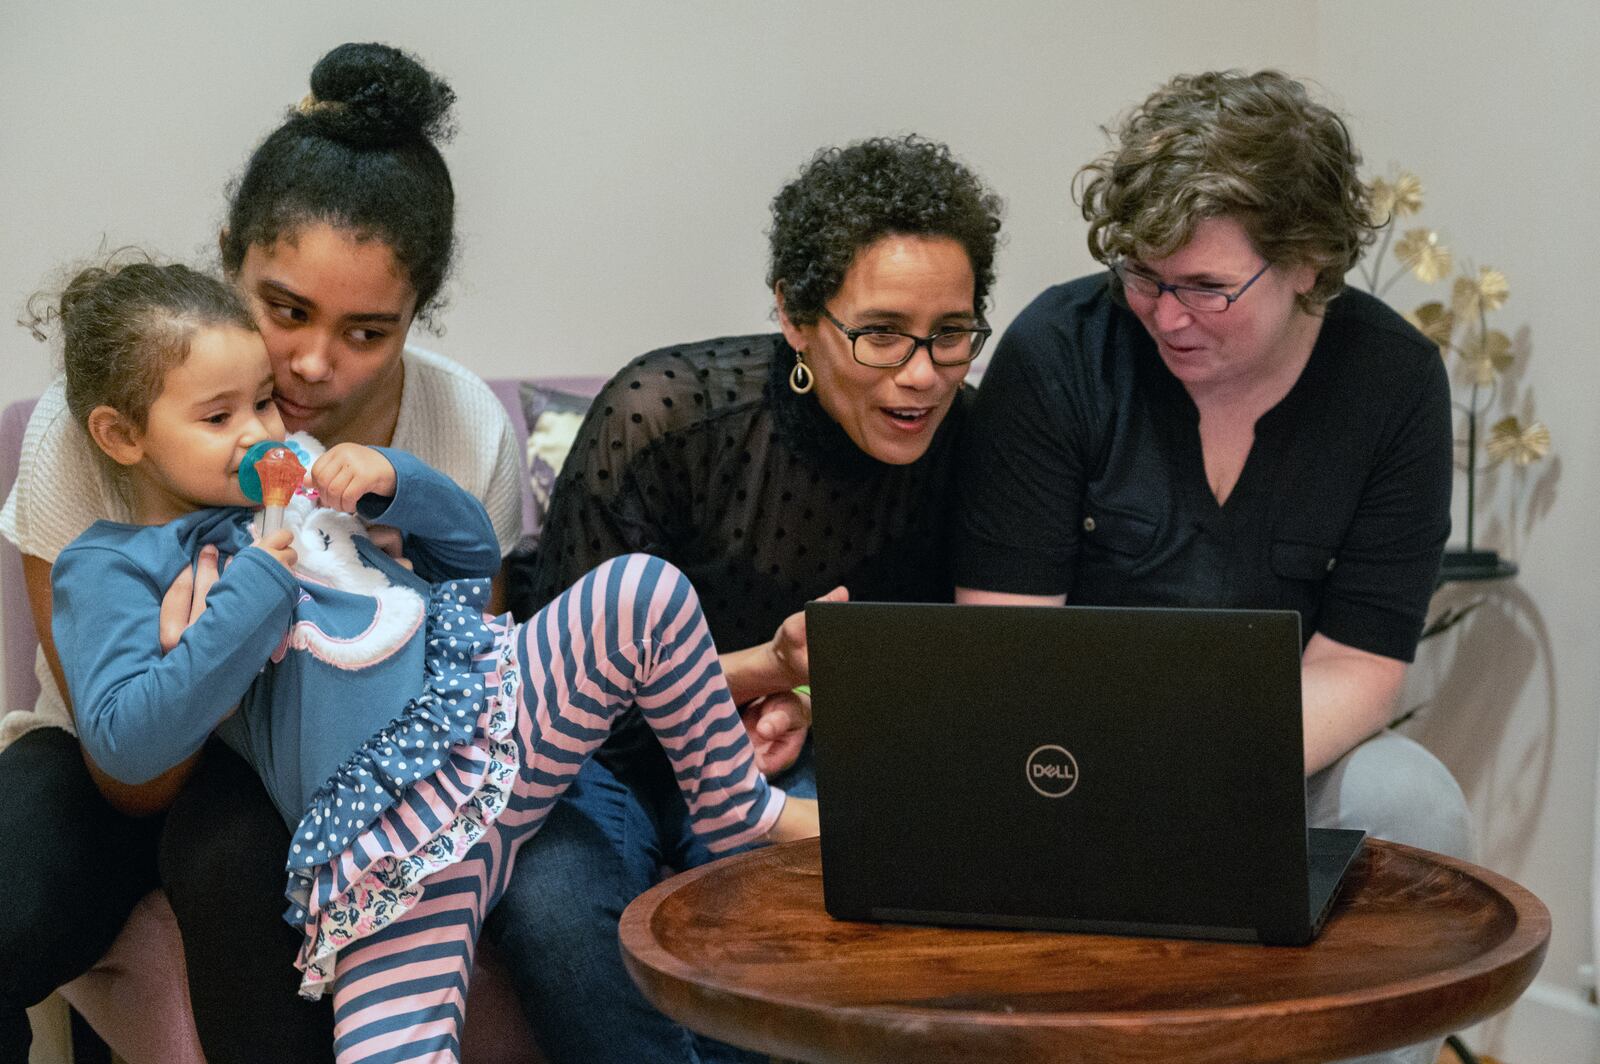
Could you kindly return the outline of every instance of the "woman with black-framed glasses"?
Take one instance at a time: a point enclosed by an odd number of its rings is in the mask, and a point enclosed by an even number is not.
[[[1293,608],[1302,616],[1305,759],[1311,819],[1462,856],[1472,849],[1465,803],[1449,771],[1418,745],[1385,729],[1421,631],[1450,523],[1451,433],[1447,379],[1437,348],[1374,297],[1344,289],[1343,279],[1375,231],[1355,152],[1343,121],[1290,78],[1271,72],[1177,76],[1121,122],[1110,150],[1081,171],[1079,191],[1092,253],[1109,271],[1048,289],[1017,317],[998,346],[976,403],[964,470],[957,599],[977,603]],[[1432,1061],[1435,1047],[1415,1047],[1387,1059]]]
[[[677,564],[702,591],[702,606],[716,643],[726,672],[768,775],[792,794],[814,794],[804,742],[810,707],[793,689],[808,677],[802,605],[826,594],[904,601],[950,601],[953,593],[947,525],[954,508],[956,444],[970,402],[961,385],[990,332],[983,318],[993,280],[1000,201],[942,145],[910,137],[872,140],[819,151],[773,201],[768,287],[774,294],[781,331],[675,345],[645,355],[626,366],[596,398],[562,470],[537,552],[514,560],[511,603],[519,617],[537,608],[596,562],[642,548]],[[621,908],[657,880],[661,866],[691,867],[710,856],[690,838],[668,766],[648,730],[626,729],[584,771],[522,857],[508,894],[496,913],[509,964],[541,969],[529,978],[547,985],[529,1004],[562,1033],[540,1044],[552,1061],[639,1062],[754,1058],[689,1036],[644,1002],[625,975],[615,940]]]

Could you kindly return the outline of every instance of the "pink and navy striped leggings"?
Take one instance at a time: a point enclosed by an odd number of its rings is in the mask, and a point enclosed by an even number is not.
[[[599,566],[512,633],[521,683],[515,737],[521,764],[503,815],[460,861],[425,879],[423,899],[389,926],[340,950],[334,983],[335,1047],[338,1062],[456,1061],[479,928],[506,886],[518,847],[536,832],[554,803],[626,708],[638,706],[668,755],[697,833],[717,852],[757,840],[769,831],[783,804],[783,793],[766,785],[730,695],[694,589],[677,569],[657,558],[633,554]],[[414,789],[415,796],[449,809],[426,779]]]

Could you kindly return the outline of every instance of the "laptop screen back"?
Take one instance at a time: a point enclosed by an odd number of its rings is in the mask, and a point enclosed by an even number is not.
[[[812,603],[807,610],[825,893],[829,912],[842,918],[1180,934],[1222,938],[1304,938],[1307,915],[1305,804],[1299,678],[1299,618],[1293,612]]]

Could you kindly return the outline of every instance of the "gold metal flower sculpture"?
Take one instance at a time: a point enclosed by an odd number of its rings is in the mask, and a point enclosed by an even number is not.
[[[1465,430],[1463,466],[1467,480],[1466,551],[1461,557],[1486,563],[1492,570],[1500,565],[1497,554],[1474,549],[1480,420],[1498,399],[1510,400],[1510,395],[1501,395],[1505,375],[1519,354],[1507,333],[1489,327],[1486,315],[1503,307],[1511,293],[1507,277],[1497,269],[1464,267],[1454,280],[1448,305],[1437,300],[1424,303],[1404,316],[1439,348],[1448,365],[1453,354],[1458,359],[1456,378],[1468,391],[1464,401],[1455,401]],[[1450,276],[1455,266],[1454,255],[1435,230],[1421,226],[1408,229],[1395,241],[1395,221],[1418,214],[1423,208],[1423,184],[1415,174],[1403,171],[1391,179],[1376,178],[1369,185],[1372,221],[1385,229],[1380,246],[1359,268],[1370,292],[1381,296],[1407,274],[1430,286]],[[1552,434],[1543,423],[1535,421],[1525,427],[1516,416],[1505,416],[1494,424],[1482,448],[1492,466],[1508,461],[1520,471],[1549,454]],[[1402,269],[1383,278],[1383,266],[1391,247]]]
[[[1549,429],[1541,422],[1536,421],[1524,428],[1517,417],[1512,414],[1495,423],[1485,449],[1492,461],[1497,462],[1509,460],[1519,467],[1525,467],[1542,458],[1549,452],[1551,440]]]
[[[1458,318],[1468,318],[1499,309],[1509,297],[1509,286],[1506,278],[1500,271],[1484,267],[1479,270],[1476,277],[1466,274],[1456,279],[1452,292],[1452,309]]]
[[[1424,228],[1413,228],[1405,233],[1394,249],[1397,258],[1421,281],[1431,285],[1449,274],[1453,265],[1452,251],[1438,243],[1438,234]]]
[[[1439,302],[1435,301],[1420,305],[1412,312],[1407,312],[1403,316],[1425,336],[1440,347],[1441,356],[1448,359],[1451,338],[1455,328],[1455,318],[1452,311]]]
[[[1423,205],[1423,187],[1417,175],[1402,171],[1393,182],[1380,178],[1374,179],[1370,184],[1373,219],[1379,224],[1384,224],[1392,218],[1406,217],[1420,212]]]
[[[1471,334],[1460,344],[1459,353],[1468,370],[1469,376],[1476,385],[1489,386],[1495,383],[1496,376],[1509,368],[1513,360],[1510,337],[1498,330],[1488,330]]]

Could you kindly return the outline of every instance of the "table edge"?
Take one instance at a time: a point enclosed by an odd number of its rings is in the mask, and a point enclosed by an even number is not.
[[[980,1010],[935,1009],[898,1005],[876,1005],[868,1009],[850,1006],[812,1006],[720,980],[708,980],[656,943],[649,933],[650,919],[663,899],[734,862],[756,859],[774,847],[732,855],[686,871],[652,887],[626,907],[619,926],[620,949],[636,983],[643,983],[632,967],[638,963],[649,973],[676,979],[696,990],[742,998],[797,1012],[843,1014],[858,1012],[950,1027],[966,1025],[997,1028],[1015,1025],[1068,1030],[1083,1027],[1108,1028],[1125,1025],[1187,1024],[1195,1021],[1269,1019],[1287,1012],[1284,1002],[1261,1002],[1242,1005],[1142,1011],[1135,1017],[1116,1011],[1001,1015]],[[1508,878],[1473,863],[1387,840],[1368,839],[1366,844],[1438,864],[1483,883],[1509,902],[1518,915],[1517,927],[1505,941],[1449,972],[1412,977],[1368,989],[1295,1000],[1293,1012],[1297,1017],[1380,1002],[1389,1004],[1448,985],[1491,977],[1521,963],[1529,967],[1510,999],[1480,1013],[1472,1023],[1494,1013],[1519,997],[1542,965],[1550,935],[1550,911],[1536,895]],[[819,845],[816,839],[780,844],[792,849]]]

